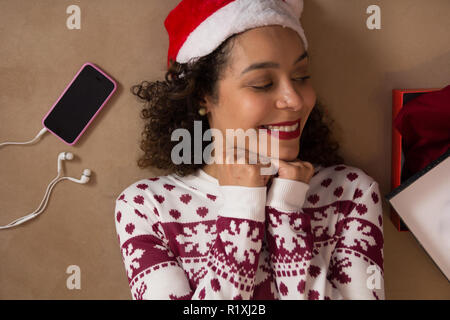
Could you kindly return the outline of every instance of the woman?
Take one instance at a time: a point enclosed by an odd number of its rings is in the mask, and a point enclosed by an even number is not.
[[[135,94],[148,102],[141,115],[147,120],[141,148],[145,153],[139,163],[140,167],[154,166],[171,171],[169,175],[137,181],[124,190],[116,200],[115,220],[120,245],[133,299],[384,299],[382,210],[377,182],[359,169],[342,164],[316,101],[316,96],[309,80],[307,44],[299,19],[304,4],[300,1],[263,0],[211,1],[183,0],[168,16],[165,23],[170,39],[167,74],[165,82],[143,83],[132,88]],[[203,131],[214,128],[225,136],[226,129],[267,130],[278,143],[278,172],[263,176],[261,169],[272,165],[260,162],[250,163],[248,155],[256,150],[247,142],[244,164],[211,162],[206,160],[175,163],[173,150],[179,142],[171,136],[178,129],[186,129],[196,140],[195,121],[200,121]],[[199,153],[192,141],[192,154],[183,152],[183,159],[198,160]],[[211,142],[201,140],[201,156]],[[267,155],[275,159],[271,144]],[[239,158],[235,148],[234,161]]]

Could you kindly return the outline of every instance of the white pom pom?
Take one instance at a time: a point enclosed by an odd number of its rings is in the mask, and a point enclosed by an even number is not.
[[[303,10],[303,0],[282,0],[286,3],[291,7],[295,15],[296,16],[300,18]]]

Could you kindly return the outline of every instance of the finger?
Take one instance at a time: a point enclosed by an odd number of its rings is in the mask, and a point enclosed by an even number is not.
[[[291,165],[299,167],[302,167],[303,165],[302,161],[298,160],[294,160],[296,161],[289,162],[287,162]]]
[[[267,177],[271,177],[277,174],[278,170],[278,166],[277,165],[272,163],[267,163],[269,164],[259,164],[257,165],[259,169],[260,175]]]
[[[235,148],[240,151],[243,157],[244,153],[245,155],[245,159],[247,164],[254,164],[260,166],[266,167],[271,165],[271,157],[268,157],[259,153],[255,151],[239,147]]]
[[[304,167],[307,168],[312,169],[314,168],[312,164],[311,163],[306,161],[302,161],[298,159],[296,160],[288,163],[294,166],[300,167]]]
[[[314,167],[312,163],[308,162],[304,162],[304,166],[305,165],[310,168],[313,169],[314,169]]]
[[[277,159],[278,163],[278,165],[280,168],[284,168],[288,166],[288,162],[281,159]]]

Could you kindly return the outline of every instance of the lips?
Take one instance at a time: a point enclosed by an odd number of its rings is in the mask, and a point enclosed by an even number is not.
[[[259,129],[263,129],[267,130],[267,133],[273,136],[274,134],[278,134],[278,138],[281,140],[288,140],[298,138],[300,135],[300,126],[301,118],[293,121],[287,121],[273,124],[269,124],[265,125],[259,127]],[[278,130],[274,130],[274,128],[268,128],[268,126],[272,127],[284,127],[295,126],[293,125],[297,125],[296,129],[292,131],[283,131],[283,128],[281,128]]]
[[[295,125],[295,124],[300,122],[301,119],[297,119],[297,120],[281,122],[279,123],[268,124],[264,126],[290,126]]]

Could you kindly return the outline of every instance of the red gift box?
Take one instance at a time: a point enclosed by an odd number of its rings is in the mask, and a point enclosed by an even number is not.
[[[402,137],[399,131],[392,124],[392,152],[391,175],[391,188],[392,190],[401,186],[402,183],[409,178],[402,170],[403,159],[402,158]],[[439,88],[432,89],[393,89],[392,116],[392,123],[393,123],[401,109],[406,103],[422,94],[439,90],[442,90]],[[409,231],[409,229],[392,206],[391,205],[390,218],[398,231]]]

